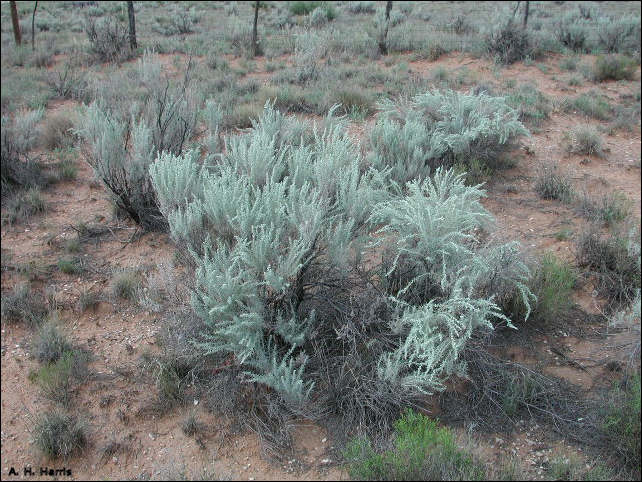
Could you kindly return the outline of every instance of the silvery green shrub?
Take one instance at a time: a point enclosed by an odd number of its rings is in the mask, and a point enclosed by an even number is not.
[[[491,225],[492,217],[479,202],[484,193],[480,186],[468,187],[451,169],[439,168],[397,190],[392,168],[371,164],[347,132],[345,120],[334,117],[335,107],[320,125],[307,126],[278,112],[268,101],[261,116],[245,134],[224,138],[225,147],[219,156],[202,159],[194,152],[162,153],[149,169],[160,209],[178,246],[190,254],[195,266],[195,286],[190,304],[207,327],[194,343],[205,354],[235,357],[246,382],[268,386],[293,406],[323,398],[342,384],[388,386],[393,396],[384,403],[401,404],[404,397],[441,390],[448,376],[465,373],[458,355],[473,332],[509,321],[494,300],[506,292],[522,292],[526,305],[533,298],[525,284],[529,274],[514,245],[484,246],[477,233]],[[384,278],[394,276],[401,265],[414,275],[398,290],[387,290]],[[335,396],[369,399],[366,405],[381,403],[380,395],[356,391]],[[415,99],[425,112],[440,112],[430,93]],[[426,295],[404,296],[424,282],[439,288]],[[358,364],[358,380],[345,370],[348,359]],[[380,258],[390,255],[386,272],[377,268]],[[504,140],[513,132],[510,127],[495,136]],[[490,122],[506,121],[498,113]]]
[[[388,165],[392,171],[392,178],[402,185],[411,179],[427,177],[438,166],[450,167],[457,163],[467,164],[473,159],[481,161],[491,166],[497,165],[501,154],[510,147],[512,142],[527,131],[518,119],[518,112],[506,104],[505,98],[488,96],[484,93],[477,94],[467,93],[430,91],[416,96],[398,105],[388,100],[379,103],[379,116],[369,135],[369,140],[372,150],[369,160],[377,169]]]

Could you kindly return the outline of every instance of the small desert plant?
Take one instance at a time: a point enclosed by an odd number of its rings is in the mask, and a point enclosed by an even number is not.
[[[45,455],[53,459],[61,457],[66,458],[81,450],[87,445],[88,439],[88,434],[85,424],[72,415],[61,411],[54,411],[52,412],[46,412],[37,419],[33,427],[33,441],[36,447]]]
[[[624,378],[611,394],[604,423],[604,428],[617,454],[627,467],[633,470],[634,479],[640,477],[641,443],[641,424],[640,420],[641,408],[641,383],[640,373],[636,372]]]
[[[59,97],[67,99],[82,100],[87,97],[88,85],[85,74],[81,70],[76,68],[71,62],[66,62],[62,70],[50,72],[47,77],[47,82],[55,94]]]
[[[485,476],[485,467],[470,454],[458,447],[453,434],[447,428],[438,426],[436,422],[423,415],[407,410],[395,424],[394,448],[383,453],[376,453],[367,438],[357,438],[349,442],[344,453],[351,478],[359,480],[483,480]]]
[[[40,189],[36,188],[32,188],[11,197],[6,203],[6,209],[5,214],[2,219],[2,223],[12,225],[12,224],[24,221],[33,215],[46,211],[46,204],[41,195]]]
[[[572,292],[576,284],[577,274],[571,265],[558,259],[553,254],[545,254],[540,263],[534,271],[533,278],[529,284],[537,299],[534,309],[533,318],[545,321],[553,321],[557,319],[570,309],[572,305]]]
[[[622,55],[610,54],[612,55],[603,55],[596,58],[592,71],[593,77],[596,81],[601,82],[608,80],[632,80],[635,74],[636,65],[634,60]]]
[[[597,131],[593,128],[588,126],[581,126],[573,129],[570,134],[570,142],[567,147],[570,152],[578,154],[601,156],[603,155],[603,142],[601,137]]]
[[[598,198],[592,196],[585,192],[581,197],[579,203],[579,209],[582,215],[594,222],[604,223],[609,227],[624,220],[630,215],[631,209],[631,201],[621,192],[614,192],[603,195]]]
[[[494,30],[486,36],[485,41],[486,49],[489,55],[504,64],[511,64],[517,61],[522,60],[531,54],[531,47],[527,31],[523,29],[514,22],[509,22]]]
[[[597,92],[591,92],[587,94],[581,94],[574,98],[568,98],[563,101],[564,110],[568,112],[578,111],[587,116],[595,118],[599,120],[607,120],[611,118],[612,114],[612,108],[607,99]]]
[[[539,168],[534,188],[539,196],[544,199],[553,199],[568,202],[572,199],[574,192],[569,176],[566,174],[560,173],[556,166],[552,165],[543,165]]]
[[[72,141],[71,134],[71,130],[73,126],[73,122],[68,112],[57,112],[49,117],[44,124],[41,138],[43,146],[48,150],[52,150],[69,146]]]
[[[556,38],[561,44],[575,52],[583,52],[586,48],[586,44],[588,36],[588,30],[583,22],[579,21],[574,15],[568,15],[555,24],[555,31],[554,31]]]
[[[124,270],[114,275],[111,282],[111,289],[112,293],[115,297],[132,301],[135,300],[140,283],[140,278],[138,272],[134,270]]]
[[[39,330],[36,336],[36,340],[34,346],[34,354],[40,363],[53,363],[59,360],[65,352],[70,351],[72,346],[67,337],[58,327],[53,320],[42,325]]]
[[[576,254],[578,265],[589,270],[588,272],[596,277],[596,290],[608,300],[607,308],[619,308],[631,302],[640,288],[640,244],[635,238],[635,230],[627,234],[616,233],[605,236],[600,235],[595,229],[590,229],[581,234],[577,241]]]
[[[76,257],[65,257],[59,259],[57,265],[58,269],[63,273],[68,274],[77,274],[81,273],[84,269],[82,258]]]
[[[40,295],[31,291],[29,285],[25,284],[17,284],[11,293],[3,293],[1,303],[1,312],[3,321],[10,322],[23,322],[30,326],[38,326],[42,321],[46,313],[46,307],[44,301]]]
[[[36,145],[38,138],[38,133],[37,125],[43,114],[43,109],[33,111],[18,112],[13,119],[3,115],[1,127],[1,170],[2,198],[4,199],[10,191],[17,189],[36,187],[44,185],[44,177],[38,164],[29,157],[28,153]]]
[[[188,416],[183,422],[181,426],[183,433],[189,437],[193,436],[205,430],[205,425],[199,421],[195,413],[191,412]]]

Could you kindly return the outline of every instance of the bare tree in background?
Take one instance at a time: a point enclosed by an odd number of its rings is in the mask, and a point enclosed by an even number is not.
[[[21,35],[16,4],[15,0],[10,1],[10,6],[12,22],[14,37],[16,45],[21,45]]]
[[[132,51],[137,50],[137,43],[135,25],[135,14],[134,10],[133,1],[129,0],[131,1],[127,1],[128,8],[129,26],[129,35],[130,47]]]
[[[392,0],[388,0],[386,5],[385,16],[385,25],[384,30],[381,37],[379,41],[379,50],[382,55],[387,55],[388,51],[387,44],[387,37],[389,26],[390,13],[392,8]]]
[[[523,20],[523,24],[524,30],[527,26],[528,19],[529,13],[529,1],[526,1],[525,3],[525,7]]]
[[[32,51],[35,51],[35,18],[36,10],[38,5],[38,1],[35,1],[34,9],[32,15]]]
[[[253,23],[252,40],[252,56],[254,57],[258,55],[258,30],[257,32],[258,15],[260,2],[258,0],[255,2],[254,19]]]

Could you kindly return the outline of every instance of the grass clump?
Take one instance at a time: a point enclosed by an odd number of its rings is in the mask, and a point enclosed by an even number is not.
[[[87,445],[88,439],[88,435],[86,425],[74,416],[62,411],[53,411],[42,414],[36,421],[33,428],[33,441],[36,447],[46,456],[54,459],[60,457],[67,458],[81,450]]]
[[[564,202],[568,202],[573,198],[574,192],[570,178],[567,174],[560,173],[555,165],[542,165],[538,172],[535,184],[535,190],[541,198],[559,200]]]
[[[191,437],[205,430],[204,424],[199,421],[195,413],[191,412],[188,416],[183,422],[181,426],[183,433],[189,437]]]
[[[111,289],[112,293],[115,297],[132,301],[136,298],[141,281],[138,272],[135,270],[125,270],[114,275],[111,281]]]
[[[24,222],[32,216],[36,214],[43,213],[46,209],[46,204],[42,196],[39,188],[35,187],[25,191],[23,191],[12,197],[6,202],[6,212],[2,219],[3,224],[12,225],[16,223]]]
[[[601,82],[608,80],[631,80],[634,78],[636,66],[636,62],[632,59],[625,56],[612,54],[613,55],[598,56],[595,61],[592,71],[594,80]]]
[[[549,99],[543,94],[532,84],[523,84],[516,90],[511,93],[507,98],[507,103],[518,110],[520,120],[524,122],[528,122],[538,126],[541,122],[549,117],[551,110],[551,104]]]
[[[65,334],[60,331],[56,324],[50,321],[42,325],[37,334],[34,349],[34,354],[37,360],[41,363],[52,363],[56,362],[67,352],[71,350],[71,344]]]
[[[89,310],[95,310],[100,302],[100,298],[98,294],[94,292],[88,291],[84,291],[79,295],[78,302],[78,309],[82,312]]]
[[[626,235],[616,232],[603,237],[596,229],[588,229],[577,239],[576,254],[578,265],[587,269],[589,274],[595,275],[596,281],[596,288],[599,294],[607,299],[607,309],[619,308],[631,302],[640,288],[640,245],[636,238],[635,229]]]
[[[76,163],[73,159],[65,157],[59,161],[56,165],[56,171],[58,180],[64,181],[68,181],[76,179],[78,170]]]
[[[37,293],[32,292],[28,284],[20,284],[15,286],[11,293],[2,293],[1,308],[2,320],[8,322],[23,322],[32,327],[39,325],[42,321],[47,311],[42,297]]]
[[[89,360],[87,354],[79,350],[73,349],[69,349],[59,354],[58,359],[54,362],[48,363],[42,366],[36,371],[30,374],[30,379],[36,383],[40,388],[44,397],[66,407],[70,405],[74,390],[74,384],[83,382],[88,375],[88,371],[87,364]],[[52,344],[48,353],[52,355],[61,347]],[[48,340],[53,343],[53,338]]]
[[[58,260],[57,265],[58,269],[65,274],[78,274],[84,271],[83,263],[81,258],[77,257],[73,257],[71,258],[62,258]]]
[[[614,450],[629,469],[633,470],[634,480],[639,479],[640,475],[641,445],[641,380],[639,372],[626,377],[612,392],[610,402],[607,406],[607,412],[604,423],[604,429],[611,441]]]
[[[546,471],[547,479],[557,481],[588,481],[611,480],[617,480],[614,473],[609,467],[602,463],[596,463],[591,467],[573,458],[557,457],[551,461]]]
[[[594,155],[599,157],[603,155],[603,141],[597,130],[589,126],[578,126],[580,127],[573,128],[570,134],[570,141],[567,147],[567,151],[577,154]]]
[[[565,112],[571,112],[578,111],[587,117],[591,117],[600,120],[607,120],[611,118],[613,109],[606,98],[597,92],[588,92],[590,93],[583,94],[571,99],[565,99],[563,102]]]
[[[598,198],[585,193],[581,197],[579,203],[579,209],[582,215],[593,222],[603,223],[609,227],[625,220],[631,214],[631,202],[624,193],[618,191],[605,194]]]
[[[473,458],[473,456],[458,448],[454,436],[447,428],[438,426],[436,422],[423,415],[407,410],[400,419],[394,423],[395,437],[392,449],[382,453],[375,453],[368,438],[353,439],[347,446],[344,452],[344,457],[348,465],[348,471],[352,479],[361,480],[485,480],[485,466]]]
[[[574,268],[569,264],[555,257],[554,255],[547,253],[542,259],[540,264],[535,271],[531,285],[531,289],[537,297],[533,315],[536,319],[549,320],[554,319],[568,310],[572,305],[572,293],[577,281],[577,274]]]

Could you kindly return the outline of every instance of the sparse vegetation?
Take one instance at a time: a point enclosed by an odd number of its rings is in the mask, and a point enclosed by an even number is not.
[[[541,198],[559,200],[565,202],[571,201],[574,195],[574,191],[572,185],[569,175],[561,172],[555,165],[542,165],[539,169],[535,184],[535,190]]]
[[[114,297],[132,301],[136,299],[138,289],[140,285],[140,278],[139,273],[135,270],[124,270],[115,274],[114,275],[111,281],[111,290]]]
[[[570,134],[570,141],[568,145],[568,150],[573,153],[588,155],[594,155],[599,157],[603,155],[603,141],[599,133],[594,128],[587,126],[580,126],[573,129]]]
[[[1,299],[2,320],[8,322],[23,322],[29,326],[34,327],[39,325],[44,318],[47,310],[42,297],[37,293],[33,292],[28,284],[17,284],[11,293],[3,293]]]
[[[361,480],[485,480],[485,467],[470,454],[459,448],[452,433],[446,428],[438,426],[436,422],[421,414],[406,410],[400,419],[395,422],[394,448],[382,453],[377,453],[372,447],[370,441],[366,438],[353,439],[347,446],[344,453],[348,466],[348,471],[352,479]]]
[[[58,458],[67,458],[84,449],[88,442],[88,432],[85,424],[73,415],[61,411],[44,412],[35,422],[33,429],[33,441],[35,446],[46,456],[53,459]]]
[[[581,234],[577,241],[577,261],[579,266],[587,269],[589,273],[596,277],[596,288],[608,301],[608,308],[615,309],[625,306],[633,300],[640,287],[640,246],[635,230],[625,234],[617,232],[603,237],[596,229],[589,229]]]

